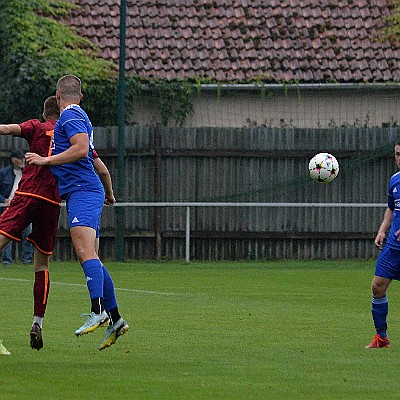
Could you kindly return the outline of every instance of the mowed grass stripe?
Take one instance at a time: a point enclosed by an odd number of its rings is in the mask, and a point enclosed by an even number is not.
[[[71,293],[65,290],[68,286],[52,285],[44,330],[45,348],[38,352],[29,349],[28,336],[32,312],[32,298],[31,287],[12,280],[0,280],[2,320],[0,337],[13,356],[0,358],[1,398],[31,399],[34,392],[37,397],[73,399],[97,399],[102,386],[115,397],[131,399],[390,399],[399,397],[400,385],[397,377],[400,364],[400,291],[396,281],[390,289],[389,335],[393,343],[390,350],[367,350],[363,347],[372,339],[373,331],[370,309],[370,285],[375,261],[356,261],[306,262],[283,261],[259,263],[194,263],[187,265],[176,263],[111,263],[107,265],[117,287],[131,289],[140,288],[169,293],[182,293],[186,296],[133,296],[127,291],[117,292],[121,312],[132,329],[112,347],[101,352],[96,349],[104,337],[104,329],[77,339],[72,332],[81,322],[79,314],[90,305],[85,285],[74,287]],[[52,278],[57,282],[73,283],[82,280],[82,272],[76,263],[52,263]],[[0,277],[32,280],[32,270],[23,266],[1,269]],[[385,372],[377,374],[378,365],[385,365]]]
[[[115,291],[120,291],[133,292],[149,294],[165,295],[180,296],[185,295],[182,293],[171,293],[155,291],[148,290],[144,290],[125,288],[120,288],[114,287]],[[86,288],[88,286],[84,284],[57,282],[51,281],[51,285],[72,286],[78,287],[82,287]],[[24,279],[12,278],[8,278],[0,277],[0,280],[9,281],[22,282],[27,283],[25,282],[32,283],[32,280]]]

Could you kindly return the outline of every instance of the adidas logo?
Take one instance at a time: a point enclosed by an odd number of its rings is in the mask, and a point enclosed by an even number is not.
[[[72,223],[77,223],[80,221],[76,218],[78,217],[74,217],[72,221]]]
[[[94,279],[88,276],[86,278],[86,282],[88,282]]]
[[[396,193],[397,191],[397,187],[395,187],[393,191],[393,193]]]

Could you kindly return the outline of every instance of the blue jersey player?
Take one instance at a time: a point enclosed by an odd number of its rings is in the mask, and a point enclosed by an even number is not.
[[[396,172],[390,179],[388,193],[388,207],[385,212],[384,217],[374,242],[376,247],[381,250],[380,254],[376,263],[375,274],[372,281],[372,314],[374,325],[376,330],[376,334],[372,341],[366,348],[390,348],[390,342],[387,336],[387,325],[388,305],[387,290],[392,280],[400,280],[400,180],[400,172]],[[400,167],[400,143],[395,145],[395,158],[398,169]],[[383,247],[383,242],[386,237],[386,242]]]
[[[61,114],[54,128],[53,143],[51,153],[48,157],[42,157],[34,153],[26,153],[27,164],[50,165],[58,184],[60,195],[66,202],[71,238],[77,255],[84,271],[92,305],[86,321],[75,333],[78,336],[91,332],[100,326],[110,322],[106,332],[106,337],[99,347],[100,351],[115,343],[118,337],[126,333],[129,327],[119,314],[112,278],[98,257],[96,246],[96,238],[98,234],[102,209],[104,202],[112,203],[116,199],[107,199],[104,190],[102,183],[94,168],[93,151],[93,128],[87,115],[79,105],[82,96],[81,91],[81,82],[76,76],[66,75],[57,82],[56,95]]]

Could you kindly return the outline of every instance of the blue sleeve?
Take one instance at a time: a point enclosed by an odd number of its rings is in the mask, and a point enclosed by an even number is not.
[[[393,193],[393,189],[390,181],[389,185],[388,194],[388,208],[392,210],[396,209],[395,208],[395,203]]]
[[[87,131],[87,127],[85,119],[79,114],[75,112],[73,111],[75,110],[68,110],[64,116],[65,122],[63,123],[63,127],[67,135],[68,139],[69,139],[76,134],[81,133],[88,133]]]

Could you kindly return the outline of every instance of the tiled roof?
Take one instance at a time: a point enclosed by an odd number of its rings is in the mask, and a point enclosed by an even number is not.
[[[179,79],[196,77],[221,82],[248,82],[260,80],[271,83],[278,82],[323,83],[330,82],[385,82],[400,81],[400,45],[380,40],[384,19],[392,12],[389,0],[203,0],[127,0],[126,67],[128,73],[147,78]],[[119,52],[119,0],[69,0],[81,5],[80,10],[72,11],[69,23],[75,27],[79,34],[88,38],[101,48],[101,56],[118,64]]]

